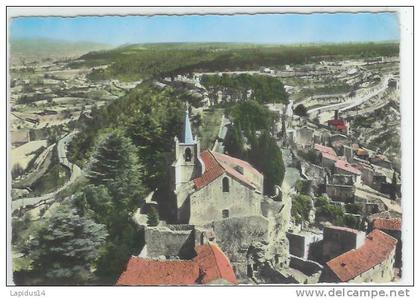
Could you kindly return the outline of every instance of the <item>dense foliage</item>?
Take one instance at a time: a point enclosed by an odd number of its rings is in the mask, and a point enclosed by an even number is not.
[[[136,80],[154,77],[171,76],[184,73],[212,71],[255,70],[262,66],[267,65],[279,68],[285,64],[299,64],[317,62],[326,59],[335,59],[364,58],[382,56],[397,56],[399,52],[399,43],[363,43],[341,44],[305,45],[291,46],[270,46],[223,44],[174,44],[144,44],[123,46],[112,50],[92,52],[82,56],[80,62],[74,63],[77,65],[82,64],[90,66],[108,65],[108,68],[98,68],[91,74],[90,78],[100,80],[109,79]]]
[[[281,81],[277,78],[261,75],[242,74],[238,75],[230,75],[224,74],[222,75],[204,75],[201,80],[201,84],[209,90],[213,89],[226,91],[233,96],[242,100],[253,100],[262,103],[288,103],[288,96]]]
[[[138,255],[142,245],[142,238],[131,218],[140,201],[144,198],[148,190],[168,188],[169,179],[167,169],[166,154],[172,150],[173,137],[181,133],[184,105],[179,99],[174,91],[170,89],[160,90],[148,83],[143,83],[128,95],[117,100],[106,107],[93,111],[94,116],[91,123],[89,118],[83,128],[82,132],[75,138],[70,147],[71,158],[77,163],[84,165],[88,172],[91,184],[87,186],[76,195],[74,200],[81,214],[91,215],[101,223],[106,225],[109,235],[95,273],[101,283],[113,284],[123,269],[130,255]]]
[[[302,194],[298,194],[298,195],[293,196],[292,201],[291,216],[298,222],[304,221],[308,221],[309,219],[309,215],[312,208],[312,200],[310,196]]]
[[[341,206],[330,203],[325,197],[321,196],[316,199],[315,203],[316,209],[316,216],[319,221],[328,221],[336,225],[340,226],[344,226],[357,229],[363,229],[361,220],[353,215],[349,214],[346,214],[344,210]],[[346,207],[350,213],[356,212],[360,212],[360,207],[356,205],[352,204]]]
[[[229,155],[249,161],[258,170],[264,174],[264,193],[270,195],[274,193],[274,186],[277,185],[281,186],[284,176],[285,169],[281,151],[277,144],[275,139],[269,133],[274,120],[276,118],[275,114],[270,111],[265,107],[254,101],[248,101],[237,104],[229,109],[229,116],[232,120],[232,124],[226,137],[225,146],[225,150]]]
[[[69,205],[63,204],[55,210],[53,215],[37,226],[35,230],[31,233],[32,237],[25,244],[22,249],[23,253],[32,261],[32,271],[35,275],[37,284],[60,285],[85,284],[93,279],[91,269],[95,264],[107,237],[107,232],[105,226],[97,223],[88,217],[78,215],[77,211]]]
[[[297,105],[293,112],[294,114],[302,117],[307,116],[307,108],[302,104],[298,104],[300,105]]]
[[[86,165],[91,155],[96,141],[101,138],[111,130],[118,129],[136,146],[138,158],[143,168],[142,179],[147,187],[152,190],[161,186],[167,176],[165,154],[171,151],[174,136],[179,136],[182,131],[183,119],[185,106],[175,91],[170,89],[159,90],[150,83],[145,82],[130,92],[127,96],[120,98],[109,105],[100,109],[92,110],[92,118],[87,120],[82,126],[82,130],[74,139],[69,147],[69,155],[71,160],[82,166]]]

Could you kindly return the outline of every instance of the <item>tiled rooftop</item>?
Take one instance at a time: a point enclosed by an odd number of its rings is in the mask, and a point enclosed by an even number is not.
[[[364,244],[360,248],[351,250],[327,262],[329,268],[337,277],[342,283],[351,280],[386,260],[394,250],[397,242],[397,240],[382,231],[375,229],[367,236]]]

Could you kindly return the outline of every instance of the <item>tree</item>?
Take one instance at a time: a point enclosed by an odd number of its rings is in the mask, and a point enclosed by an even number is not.
[[[396,200],[397,188],[397,179],[396,172],[394,171],[392,179],[392,181],[389,194],[390,194],[390,198],[393,200]]]
[[[88,169],[88,175],[92,183],[96,185],[103,185],[107,187],[110,194],[114,199],[118,199],[116,207],[120,209],[132,210],[135,206],[138,198],[144,196],[146,191],[141,180],[143,176],[144,168],[140,163],[137,154],[137,148],[132,144],[131,140],[123,135],[122,131],[118,130],[113,130],[102,139],[97,146],[95,151],[90,161]]]
[[[110,226],[112,219],[112,215],[115,211],[114,200],[110,194],[106,186],[102,185],[97,186],[90,184],[85,187],[73,197],[73,204],[77,209],[79,214],[83,216],[87,215],[91,217],[96,221]]]
[[[33,272],[35,272],[40,284],[57,285],[85,284],[93,279],[92,268],[99,256],[108,234],[104,225],[96,223],[89,218],[78,215],[75,209],[68,204],[63,204],[56,209],[53,215],[35,229],[32,234],[32,238],[26,243],[24,252],[32,261]]]
[[[270,135],[267,131],[263,131],[257,140],[255,144],[251,145],[251,149],[249,155],[249,160],[258,170],[264,174],[264,193],[268,195],[272,195],[274,191],[274,186],[276,185],[281,186],[284,178],[285,169],[281,151],[276,142]]]
[[[295,115],[297,115],[301,117],[303,117],[307,116],[307,109],[303,104],[299,104],[294,110],[295,111],[293,111]]]
[[[23,174],[24,174],[24,170],[22,166],[18,163],[16,164],[12,167],[12,169],[11,174],[13,179],[17,178]]]
[[[309,218],[309,214],[312,208],[312,201],[311,197],[307,195],[300,194],[294,196],[292,202],[291,214],[294,219],[299,222],[303,220],[308,220]]]
[[[159,216],[157,211],[153,206],[149,211],[147,215],[147,225],[150,226],[157,226],[159,223]]]
[[[227,135],[225,139],[224,146],[225,144],[225,151],[231,156],[236,157],[242,159],[244,158],[244,144],[241,130],[240,125],[236,125],[238,126],[231,126],[228,130]]]

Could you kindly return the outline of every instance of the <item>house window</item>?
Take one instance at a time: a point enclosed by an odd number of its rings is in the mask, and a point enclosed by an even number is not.
[[[222,217],[224,218],[228,218],[229,216],[229,210],[228,209],[224,209],[223,211],[222,209]]]
[[[229,179],[226,177],[224,177],[222,181],[222,186],[223,192],[229,192]]]
[[[186,162],[190,162],[192,158],[191,148],[190,150],[190,148],[186,148],[185,153],[185,160]]]

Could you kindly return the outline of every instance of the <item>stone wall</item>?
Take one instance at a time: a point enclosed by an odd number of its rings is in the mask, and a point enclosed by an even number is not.
[[[338,201],[347,203],[351,203],[354,202],[354,198],[355,188],[353,185],[337,185],[327,184],[326,187],[326,192],[329,197],[334,201]]]
[[[324,237],[322,246],[323,248],[324,260],[327,261],[348,251],[360,247],[363,243],[365,239],[365,233],[363,232],[340,227],[324,227]]]
[[[317,274],[319,279],[320,274],[323,270],[323,266],[316,262],[309,260],[307,260],[291,255],[290,260],[289,266],[294,269],[298,270],[308,276],[311,276]]]
[[[311,244],[321,241],[323,237],[322,234],[317,234],[309,232],[296,233],[292,233],[288,232],[287,237],[289,241],[289,253],[297,257],[307,259],[309,255],[310,247],[311,249]]]
[[[147,256],[150,258],[156,258],[164,256],[167,257],[172,257],[179,256],[180,258],[187,259],[193,257],[194,253],[195,240],[194,229],[193,227],[181,227],[177,228],[176,226],[160,226],[156,227],[145,227],[145,243],[147,247]]]
[[[323,184],[326,173],[324,168],[314,164],[309,163],[305,161],[301,161],[301,165],[302,173],[307,177],[312,180],[317,184]]]
[[[226,254],[235,270],[238,280],[247,280],[247,253],[249,248],[253,242],[260,242],[269,243],[269,233],[268,235],[269,224],[268,219],[262,216],[249,216],[247,217],[235,217],[218,220],[204,226],[213,229],[216,237],[215,241],[225,254]]]
[[[295,141],[296,145],[300,148],[305,148],[309,147],[313,144],[313,140],[314,130],[307,127],[303,127],[297,130],[296,131],[296,136]]]
[[[206,186],[190,195],[190,216],[189,223],[200,225],[201,224],[205,224],[215,220],[220,220],[224,218],[257,215],[261,215],[261,201],[263,197],[262,195],[247,187],[238,181],[226,175],[222,175]],[[229,192],[223,192],[222,181],[226,177],[229,181]]]

